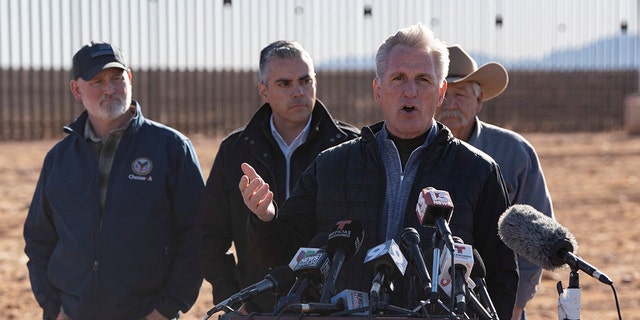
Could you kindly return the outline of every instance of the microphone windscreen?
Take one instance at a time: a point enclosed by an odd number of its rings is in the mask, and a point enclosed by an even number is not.
[[[355,255],[363,242],[364,232],[361,224],[356,220],[344,220],[337,222],[334,230],[328,234],[327,250],[330,254],[334,254],[338,248],[344,250],[346,259]]]
[[[320,248],[327,245],[329,232],[323,232],[318,234],[308,243],[308,247],[315,248]]]
[[[508,208],[500,217],[498,223],[498,233],[503,242],[516,253],[526,258],[533,263],[547,270],[553,270],[557,267],[563,265],[564,261],[559,257],[558,253],[563,250],[570,252],[577,250],[577,242],[575,238],[566,228],[559,224],[553,219],[541,213],[529,205],[517,204]]]
[[[406,248],[412,245],[419,245],[421,240],[420,241],[420,236],[416,229],[412,227],[406,227],[403,231],[400,237],[403,245]]]
[[[271,271],[265,278],[272,281],[276,285],[275,292],[277,293],[284,292],[288,292],[293,285],[296,279],[295,272],[287,265],[283,265],[285,266],[280,266],[273,269]]]
[[[482,259],[478,251],[475,248],[473,249],[474,265],[471,271],[471,277],[474,278],[478,277],[482,278],[486,278],[486,268]]]

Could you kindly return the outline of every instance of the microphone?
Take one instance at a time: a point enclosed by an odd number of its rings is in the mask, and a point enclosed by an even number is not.
[[[286,312],[299,313],[329,314],[337,312],[344,310],[344,307],[337,303],[295,303],[287,306],[285,310]]]
[[[331,303],[341,304],[344,308],[344,311],[360,311],[361,314],[363,310],[368,310],[369,306],[369,297],[366,292],[357,291],[349,289],[345,289],[331,298]]]
[[[471,304],[472,308],[476,314],[484,314],[485,311],[488,316],[487,319],[497,319],[498,317],[497,312],[488,292],[486,282],[484,278],[486,278],[486,268],[481,256],[478,251],[474,247],[473,252],[474,264],[471,273],[471,278],[475,284],[474,290],[478,293],[481,305],[483,309],[478,308],[474,308],[474,303]]]
[[[452,257],[449,251],[443,249],[440,270],[441,270],[439,282],[440,287],[450,296],[454,297],[456,304],[455,308],[458,315],[462,315],[465,311],[466,305],[466,285],[474,286],[469,279],[474,264],[473,249],[470,245],[464,244],[461,238],[453,236],[455,243]],[[454,279],[453,283],[450,279]]]
[[[516,253],[523,256],[535,264],[547,270],[553,270],[560,266],[566,264],[575,269],[581,270],[603,283],[609,285],[613,284],[612,280],[602,272],[573,253],[574,247],[577,252],[578,245],[574,235],[570,233],[568,229],[558,223],[553,219],[541,213],[529,205],[516,204],[510,207],[501,215],[498,221],[498,233],[503,242]]]
[[[323,247],[327,245],[327,241],[329,234],[329,232],[321,232],[315,236],[309,241],[308,245],[309,247],[318,248]]]
[[[408,263],[401,251],[397,243],[392,239],[391,239],[383,243],[368,250],[364,262],[375,274],[370,291],[371,300],[373,305],[377,305],[380,300],[380,290],[385,287],[388,282],[389,278],[397,272],[404,275]]]
[[[308,247],[300,247],[289,263],[290,269],[294,270],[296,265],[300,262],[300,260],[307,256],[315,254],[321,249],[318,248],[325,246],[327,241],[328,232],[318,234],[309,242]]]
[[[294,272],[297,277],[296,281],[288,294],[296,294],[300,297],[308,284],[320,284],[327,276],[331,267],[328,255],[325,250],[321,249],[315,254],[302,258],[294,268]]]
[[[287,288],[291,287],[295,279],[295,275],[288,265],[284,265],[275,268],[266,276],[264,280],[245,288],[223,301],[207,312],[207,317],[226,308],[233,308],[257,296],[270,291],[276,293]]]
[[[448,192],[441,190],[437,190],[432,187],[426,187],[420,192],[416,206],[416,214],[421,225],[429,227],[435,227],[437,232],[438,232],[444,241],[447,248],[451,251],[453,251],[453,244],[452,233],[449,227],[448,223],[452,214],[454,206]]]
[[[486,267],[478,251],[474,248],[473,249],[473,256],[474,264],[472,268],[470,273],[470,277],[473,279],[478,278],[486,278]]]
[[[431,283],[431,277],[430,277],[424,260],[423,253],[419,245],[420,241],[420,236],[416,229],[410,227],[406,227],[401,235],[401,241],[404,247],[409,253],[410,260],[414,265],[418,275],[421,284],[424,289],[426,294],[430,293],[432,288]]]
[[[288,265],[290,269],[294,270],[298,263],[305,257],[313,255],[317,253],[319,249],[318,248],[304,247],[300,247],[289,263]]]
[[[320,303],[328,303],[335,290],[336,282],[340,271],[345,260],[355,255],[359,249],[362,243],[364,235],[364,231],[360,223],[356,220],[344,220],[336,223],[335,229],[328,234],[327,250],[332,256],[330,269],[323,287],[321,296]]]
[[[328,255],[324,249],[319,249],[315,254],[303,257],[295,267],[293,271],[297,278],[286,296],[280,297],[276,306],[272,314],[276,314],[287,309],[289,305],[301,302],[306,291],[310,285],[316,286],[323,282],[329,272],[330,264]]]
[[[296,303],[287,306],[286,311],[296,313],[330,314],[339,312],[352,311],[359,311],[358,313],[362,314],[362,311],[367,309],[369,305],[367,293],[346,289],[332,297],[330,303]]]

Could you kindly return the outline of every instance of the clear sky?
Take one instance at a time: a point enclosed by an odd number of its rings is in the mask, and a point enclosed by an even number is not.
[[[451,44],[460,44],[480,61],[497,60],[507,65],[552,63],[551,67],[579,67],[584,64],[608,68],[640,68],[640,57],[638,24],[639,0],[432,0],[231,0],[226,6],[223,0],[0,0],[0,66],[30,65],[47,68],[69,68],[71,57],[78,48],[92,39],[110,41],[122,47],[135,68],[231,68],[256,69],[260,49],[270,42],[279,39],[293,39],[299,41],[310,52],[318,67],[372,69],[374,52],[384,38],[401,27],[420,22],[432,28],[438,37]],[[555,57],[553,61],[547,61],[555,52],[583,50],[576,56]]]

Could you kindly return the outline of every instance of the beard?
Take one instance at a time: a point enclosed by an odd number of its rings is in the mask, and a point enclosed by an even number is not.
[[[118,118],[127,112],[131,103],[131,99],[123,99],[118,96],[110,96],[104,98],[100,103],[99,113],[95,115],[102,120],[114,120]]]

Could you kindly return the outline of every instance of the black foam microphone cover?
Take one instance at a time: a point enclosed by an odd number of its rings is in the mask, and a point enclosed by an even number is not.
[[[323,232],[318,234],[308,242],[308,247],[315,248],[320,248],[327,245],[329,232]]]
[[[292,286],[296,280],[296,276],[293,270],[288,266],[281,266],[272,269],[270,273],[266,277],[266,279],[271,281],[275,284],[275,288],[271,289],[276,293],[282,293],[288,291]]]
[[[343,220],[336,223],[335,229],[328,234],[327,248],[327,252],[332,255],[331,266],[322,289],[322,293],[320,299],[320,303],[328,303],[335,292],[337,278],[344,262],[348,259],[356,255],[362,244],[364,236],[364,230],[361,224],[356,220]]]
[[[478,251],[474,248],[473,251],[474,265],[471,271],[471,275],[469,275],[473,278],[479,277],[480,278],[486,278],[486,268],[481,256],[480,255]]]
[[[332,255],[336,253],[336,251],[343,250],[346,259],[356,255],[362,243],[364,235],[364,231],[362,226],[358,220],[344,220],[337,223],[335,228],[332,232],[328,233],[327,250]]]

